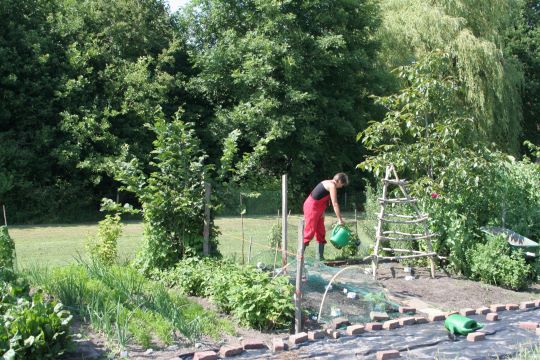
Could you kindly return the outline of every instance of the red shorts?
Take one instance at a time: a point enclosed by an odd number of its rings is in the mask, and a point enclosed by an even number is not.
[[[312,198],[311,193],[305,201],[303,207],[305,224],[304,233],[304,244],[308,245],[315,235],[318,242],[323,244],[326,243],[325,237],[324,214],[329,202],[330,195],[327,195],[318,201]]]

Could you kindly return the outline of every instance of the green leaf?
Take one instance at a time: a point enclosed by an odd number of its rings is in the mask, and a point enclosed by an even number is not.
[[[16,354],[14,350],[13,349],[9,349],[8,351],[4,353],[3,358],[5,360],[14,360],[16,358]]]

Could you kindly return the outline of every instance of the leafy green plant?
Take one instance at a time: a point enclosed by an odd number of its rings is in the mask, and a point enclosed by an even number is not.
[[[355,231],[351,231],[351,234],[349,238],[349,242],[345,246],[341,248],[339,257],[345,259],[347,259],[355,257],[359,255],[361,249],[360,248],[361,243],[357,233]]]
[[[169,287],[175,287],[186,295],[201,296],[205,295],[204,289],[208,286],[204,283],[210,280],[207,274],[211,267],[211,264],[209,260],[202,259],[195,257],[191,257],[180,261],[174,269],[170,271],[163,271],[156,269],[150,272],[150,276],[155,279],[160,281]]]
[[[232,313],[242,324],[261,329],[285,328],[290,325],[294,308],[291,298],[292,287],[286,277],[277,277],[272,280],[268,280],[268,274],[261,273],[250,282],[242,284],[242,286],[233,287],[230,292]]]
[[[7,226],[0,226],[0,269],[9,269],[13,270],[15,258],[15,245],[9,234]]]
[[[228,261],[219,261],[208,259],[193,259],[180,260],[176,268],[163,272],[153,273],[156,277],[169,286],[176,287],[180,290],[190,294],[209,297],[211,301],[217,305],[220,310],[233,315],[244,325],[262,329],[286,328],[290,323],[294,310],[292,302],[292,287],[289,283],[287,278],[279,277],[273,279],[266,273],[252,267],[239,265]],[[212,276],[208,276],[211,272]]]
[[[364,301],[369,302],[373,310],[378,311],[386,311],[386,308],[388,300],[383,292],[371,292],[363,296]]]
[[[271,248],[275,248],[280,242],[282,238],[282,226],[281,221],[277,223],[272,225],[272,226],[268,234],[267,239],[268,243]]]
[[[105,219],[99,222],[99,227],[97,236],[89,239],[87,247],[91,257],[100,262],[106,265],[111,265],[115,263],[117,259],[117,243],[118,239],[121,235],[123,228],[121,222],[120,214],[116,213],[115,215],[106,215]]]
[[[109,266],[95,260],[85,261],[80,258],[80,263],[47,271],[27,271],[27,275],[34,287],[41,287],[54,297],[62,301],[90,322],[91,326],[105,335],[113,347],[124,349],[132,340],[146,346],[156,339],[162,344],[169,344],[176,339],[177,334],[182,334],[184,339],[194,340],[206,334],[216,338],[224,331],[231,332],[232,325],[228,321],[219,319],[216,314],[192,303],[183,295],[167,289],[163,284],[149,280],[133,267],[116,265]]]
[[[0,329],[0,353],[3,354],[3,359],[54,359],[63,354],[70,342],[69,325],[72,319],[72,315],[64,309],[61,303],[45,301],[42,292],[38,291],[30,298],[28,283],[21,279],[16,279],[12,282],[0,282]]]
[[[165,345],[170,345],[173,341],[174,326],[170,322],[160,315],[153,312],[147,311],[140,309],[135,309],[129,321],[129,330],[137,342],[144,347],[149,348],[152,342],[152,336],[154,335]]]
[[[203,253],[203,231],[205,216],[204,199],[205,189],[204,184],[211,167],[205,164],[206,156],[192,125],[182,122],[179,112],[172,121],[166,121],[163,115],[157,111],[155,121],[149,126],[155,135],[152,167],[153,171],[149,175],[143,171],[138,159],[129,154],[129,148],[124,146],[123,157],[110,166],[117,180],[124,184],[123,189],[135,194],[142,204],[145,226],[143,247],[136,260],[136,265],[145,272],[156,268],[165,269],[173,266],[185,256]],[[216,229],[212,220],[210,224],[210,249],[213,254],[217,253]]]
[[[510,246],[504,236],[488,236],[488,241],[484,244],[478,244],[472,252],[471,257],[471,272],[473,277],[489,284],[500,286],[516,290],[520,290],[526,288],[532,280],[531,275],[532,270],[531,265],[526,263],[523,252],[514,250]]]

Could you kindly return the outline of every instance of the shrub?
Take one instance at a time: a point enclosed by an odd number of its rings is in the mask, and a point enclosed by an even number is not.
[[[17,279],[12,282],[4,282],[0,283],[0,330],[0,354],[3,354],[3,359],[54,359],[63,354],[70,341],[69,327],[72,317],[68,311],[63,309],[63,304],[45,301],[40,291],[30,298],[28,284],[23,280]]]
[[[352,231],[350,236],[349,241],[344,247],[340,249],[340,253],[339,258],[347,259],[355,257],[359,255],[360,253],[361,247],[360,249],[361,243],[357,233],[353,231]]]
[[[155,134],[153,157],[150,164],[152,172],[148,174],[143,171],[143,167],[136,158],[130,159],[128,148],[124,148],[123,156],[110,169],[115,175],[115,179],[124,184],[123,189],[135,194],[142,206],[145,226],[143,246],[136,259],[136,265],[146,273],[154,268],[165,269],[172,267],[180,260],[190,254],[203,254],[203,233],[205,217],[205,179],[209,179],[211,167],[206,164],[206,157],[193,126],[180,120],[180,113],[173,121],[166,121],[159,113],[150,128]],[[217,230],[212,219],[210,219],[210,252],[217,255]]]
[[[1,226],[0,229],[0,269],[13,269],[14,265],[15,255],[15,245],[8,232],[7,226]]]
[[[217,305],[220,310],[235,316],[241,324],[261,329],[283,328],[289,325],[294,311],[292,300],[292,287],[289,283],[287,278],[281,277],[273,279],[266,273],[252,267],[239,265],[231,262],[192,258],[181,260],[173,270],[153,272],[153,276],[169,286],[176,287],[187,294],[209,297],[211,301]]]
[[[196,257],[191,257],[180,261],[174,270],[166,271],[155,269],[150,272],[151,278],[158,280],[166,286],[171,288],[174,287],[186,295],[197,296],[205,296],[205,290],[208,286],[204,283],[209,280],[208,271],[211,271],[211,266],[209,261],[204,259],[200,259]]]
[[[489,236],[486,244],[478,244],[472,252],[471,257],[471,269],[472,277],[486,283],[516,290],[520,290],[525,288],[530,284],[531,280],[532,266],[526,263],[522,251],[512,250],[506,239],[502,236]]]
[[[164,345],[170,345],[173,341],[174,326],[160,315],[153,312],[145,311],[137,309],[133,312],[129,322],[129,329],[136,341],[144,347],[148,349],[151,345],[152,337],[154,333]]]
[[[279,223],[273,224],[267,236],[268,245],[272,248],[275,248],[280,242],[282,238],[282,225],[280,221]]]
[[[106,265],[110,265],[114,264],[117,258],[117,242],[123,230],[123,226],[120,222],[121,219],[118,213],[114,215],[106,215],[105,219],[99,222],[99,227],[97,236],[88,240],[87,248],[92,258]]]
[[[294,310],[291,293],[291,286],[287,277],[278,277],[270,281],[267,274],[260,273],[255,276],[250,281],[231,287],[229,293],[232,310],[232,314],[239,320],[241,324],[250,326],[254,328],[263,329],[285,328],[290,324]]]

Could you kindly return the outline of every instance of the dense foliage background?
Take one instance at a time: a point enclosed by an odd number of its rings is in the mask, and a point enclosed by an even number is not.
[[[341,169],[358,178],[366,175],[352,169],[367,152],[355,139],[355,135],[367,127],[368,120],[381,120],[385,106],[375,105],[369,95],[390,95],[407,85],[392,70],[424,58],[435,50],[448,54],[451,65],[433,76],[449,76],[459,83],[461,93],[447,111],[469,110],[476,139],[516,156],[526,149],[521,146],[524,139],[539,144],[538,101],[539,6],[536,1],[499,0],[484,6],[468,0],[406,1],[378,0],[340,1],[307,0],[261,1],[194,0],[179,13],[171,14],[164,0],[81,1],[5,0],[0,6],[0,52],[3,60],[0,66],[0,144],[0,202],[7,205],[12,222],[76,221],[95,217],[101,197],[115,198],[120,184],[105,165],[121,156],[124,144],[129,144],[129,154],[137,159],[143,171],[152,172],[151,153],[156,135],[151,126],[158,117],[172,122],[177,116],[191,126],[205,156],[204,166],[210,166],[208,178],[218,184],[237,183],[271,187],[281,173],[289,172],[293,191],[300,200],[313,184]]]
[[[206,157],[204,163],[211,166],[209,180],[219,183],[240,182],[270,187],[282,172],[290,173],[292,188],[302,197],[315,182],[341,169],[352,171],[363,151],[355,142],[355,134],[364,128],[373,110],[367,95],[381,92],[385,85],[376,60],[377,42],[374,35],[380,21],[377,3],[370,1],[247,1],[193,1],[184,12],[171,15],[163,0],[81,1],[5,0],[0,6],[0,14],[4,20],[0,26],[0,72],[2,100],[0,107],[0,202],[6,204],[11,222],[44,222],[85,220],[96,216],[101,197],[115,198],[119,185],[106,165],[121,156],[123,146],[129,143],[129,154],[138,159],[142,171],[151,172],[152,144],[157,135],[151,130],[156,117],[171,121],[177,116],[192,127]]]

